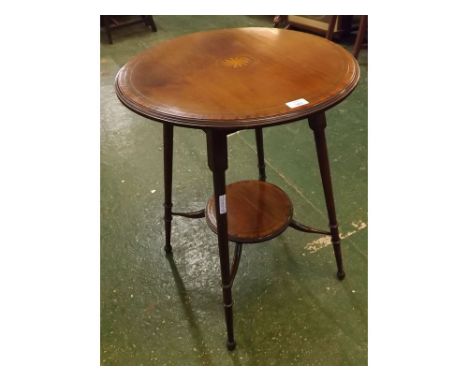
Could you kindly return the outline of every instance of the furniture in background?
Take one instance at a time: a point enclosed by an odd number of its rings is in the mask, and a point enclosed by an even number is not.
[[[165,251],[167,256],[172,256],[171,223],[174,216],[190,218],[206,218],[208,226],[217,234],[228,349],[233,350],[236,345],[234,338],[232,287],[239,264],[243,245],[274,239],[289,227],[303,232],[330,236],[337,267],[337,276],[340,281],[345,278],[325,134],[326,122],[325,111],[344,100],[358,84],[360,73],[358,63],[348,51],[326,39],[311,35],[288,30],[267,28],[235,28],[194,33],[158,44],[138,55],[122,67],[116,76],[115,87],[117,96],[124,105],[137,114],[162,123],[163,134]],[[329,228],[316,228],[300,223],[294,219],[293,206],[287,194],[277,186],[266,181],[262,128],[280,125],[306,118],[313,134],[328,215]],[[213,193],[204,210],[188,212],[173,212],[172,192],[173,145],[174,127],[198,129],[206,135],[208,165],[213,175]],[[259,174],[259,180],[244,180],[227,185],[225,176],[228,168],[228,135],[241,130],[249,130],[255,133]],[[236,243],[232,264],[229,253],[229,241]]]
[[[126,27],[137,24],[143,24],[148,27],[154,32],[156,32],[157,28],[152,16],[150,15],[134,16],[119,16],[101,15],[101,26],[104,30],[107,36],[109,44],[113,44],[112,34],[110,33],[114,30]],[[120,19],[125,18],[125,21]]]
[[[352,53],[357,60],[361,49],[363,45],[364,37],[367,31],[367,27],[368,17],[367,15],[361,15],[360,18],[359,27],[357,32],[357,36],[354,44]],[[335,30],[336,21],[338,16],[331,16],[329,24],[329,31]],[[333,36],[332,33],[327,33],[327,39],[332,40]]]
[[[278,28],[293,29],[307,31],[332,39],[338,39],[351,33],[352,27],[353,16],[346,15],[338,16],[308,16],[288,15],[274,16],[274,26]]]
[[[315,16],[308,16],[282,15],[274,17],[274,26],[279,28],[292,29],[297,29],[311,32],[325,37],[330,40],[339,40],[348,35],[353,31],[353,16],[347,15]],[[357,36],[353,48],[353,54],[357,59],[362,48],[367,29],[368,16],[365,15],[360,16],[359,26],[357,30]]]

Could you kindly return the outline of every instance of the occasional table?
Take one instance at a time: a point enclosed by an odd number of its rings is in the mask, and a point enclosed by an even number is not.
[[[331,236],[338,271],[337,276],[341,280],[345,277],[340,246],[340,239],[335,209],[325,133],[326,122],[325,111],[345,99],[357,85],[359,78],[359,66],[353,56],[340,46],[323,38],[299,32],[272,28],[235,28],[194,33],[160,43],[138,55],[121,68],[115,80],[116,95],[124,105],[142,116],[162,123],[164,147],[164,190],[165,252],[171,256],[171,223],[173,215],[191,218],[206,218],[208,226],[217,234],[227,335],[227,348],[232,351],[235,347],[233,324],[233,305],[231,289],[241,256],[243,244],[269,240],[280,235],[288,226],[304,232]],[[292,203],[284,191],[275,185],[266,182],[262,127],[279,125],[306,118],[313,132],[329,220],[329,229],[319,229],[294,221]],[[172,210],[173,126],[203,130],[206,134],[208,163],[213,175],[214,194],[208,201],[205,210],[189,212],[176,212]],[[226,185],[225,172],[228,167],[227,136],[234,132],[247,129],[255,131],[259,172],[259,180],[247,180]],[[229,255],[229,241],[236,243],[232,264]]]

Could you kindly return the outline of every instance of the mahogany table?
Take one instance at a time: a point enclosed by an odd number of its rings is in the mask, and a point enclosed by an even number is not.
[[[299,32],[272,28],[237,28],[194,33],[160,43],[138,55],[121,68],[116,78],[115,87],[119,100],[131,110],[147,118],[163,123],[165,200],[164,207],[165,233],[165,250],[168,255],[172,254],[171,239],[171,222],[174,215],[196,218],[205,217],[210,228],[217,234],[227,335],[227,348],[232,351],[235,347],[233,327],[233,306],[231,289],[240,259],[243,243],[256,243],[274,238],[290,226],[301,231],[331,236],[338,271],[337,276],[341,280],[345,277],[340,246],[340,239],[335,210],[325,133],[326,122],[325,111],[345,99],[357,85],[359,78],[359,66],[353,56],[341,47],[323,38]],[[293,219],[293,207],[287,195],[279,187],[266,182],[262,127],[278,125],[306,118],[313,131],[329,220],[329,229],[319,229],[301,224]],[[205,210],[193,212],[172,212],[172,194],[173,126],[199,129],[205,132],[207,140],[208,165],[213,174],[214,195],[209,199]],[[228,167],[227,135],[243,129],[255,129],[259,172],[259,180],[248,180],[225,185],[225,172]],[[236,242],[232,265],[230,261],[228,241]]]

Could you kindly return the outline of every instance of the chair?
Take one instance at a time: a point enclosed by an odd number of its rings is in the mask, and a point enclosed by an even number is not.
[[[306,16],[282,15],[274,17],[274,27],[289,29],[297,29],[309,31],[321,35],[330,40],[339,39],[350,34],[352,29],[352,24],[353,16],[342,15],[322,16],[314,16],[313,18]],[[354,45],[352,53],[356,59],[357,59],[362,48],[367,28],[368,16],[365,15],[360,16],[360,21],[357,36]]]
[[[157,28],[152,16],[148,15],[136,16],[138,18],[133,18],[128,20],[120,21],[117,18],[117,16],[101,15],[101,26],[104,28],[109,44],[113,44],[111,32],[113,30],[137,24],[144,23],[148,27],[154,32],[156,32]]]
[[[368,16],[365,15],[360,16],[360,21],[357,36],[354,45],[352,53],[357,60],[361,49],[363,45],[364,37],[367,31]],[[333,35],[333,31],[335,27],[337,16],[332,16],[330,20],[328,31],[326,37],[327,39],[332,40]]]
[[[326,37],[337,38],[339,39],[348,34],[351,33],[352,25],[352,16],[307,16],[289,15],[287,16],[283,15],[274,17],[274,27],[277,27],[287,29],[294,29],[308,31]]]

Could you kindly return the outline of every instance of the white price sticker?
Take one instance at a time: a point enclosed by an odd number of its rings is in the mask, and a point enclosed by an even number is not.
[[[308,104],[310,103],[306,100],[302,98],[300,99],[294,100],[286,103],[286,105],[290,108],[295,108],[304,105]]]
[[[225,214],[226,212],[226,195],[224,194],[219,196],[219,202],[220,214]]]

